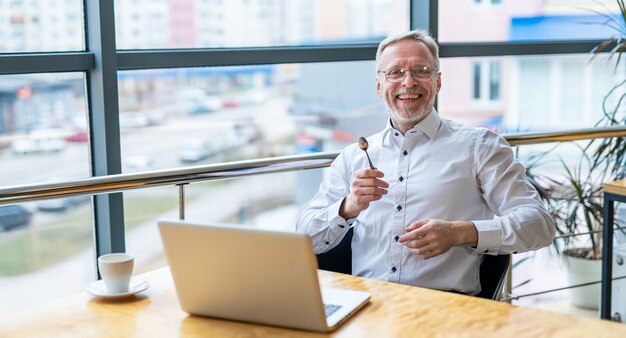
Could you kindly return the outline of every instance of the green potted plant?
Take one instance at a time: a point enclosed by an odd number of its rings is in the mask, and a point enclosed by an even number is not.
[[[528,179],[538,190],[557,226],[557,237],[554,241],[554,248],[564,256],[570,284],[579,284],[600,279],[603,211],[603,182],[626,178],[626,145],[624,137],[594,139],[582,142],[568,142],[568,146],[572,145],[578,149],[579,157],[571,161],[560,157],[556,160],[562,170],[561,175],[539,173],[538,169],[549,162],[548,158],[564,144],[559,144],[548,151],[531,157],[527,170]],[[615,62],[615,72],[624,72],[622,56],[626,48],[626,8],[624,0],[616,0],[620,13],[619,17],[597,12],[606,19],[602,24],[615,29],[616,35],[602,42],[591,51],[593,61],[599,53],[607,53],[609,62]],[[600,127],[619,125],[626,125],[626,117],[621,104],[626,98],[626,75],[605,94],[602,105],[602,116],[595,126]],[[590,287],[570,289],[573,304],[581,307],[598,308],[599,284]],[[581,272],[589,272],[589,277],[575,275]],[[591,290],[591,295],[583,294]]]

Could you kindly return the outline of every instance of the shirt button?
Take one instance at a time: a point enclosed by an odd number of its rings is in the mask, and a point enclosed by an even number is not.
[[[484,251],[484,253],[488,253],[490,251],[488,249]]]
[[[399,136],[399,133],[395,132],[395,136]]]
[[[513,251],[513,254],[517,254],[518,252],[517,251]]]
[[[391,270],[394,274],[397,270],[396,267],[392,267]]]
[[[345,228],[345,226],[341,224],[339,224],[337,225],[341,228]]]
[[[397,243],[399,239],[399,237],[397,234],[394,238],[394,239]]]
[[[329,241],[326,241],[325,244],[328,245],[330,244]]]
[[[399,181],[401,182],[405,179],[402,177],[403,176],[399,177]]]
[[[402,210],[402,206],[400,205],[398,205],[397,208],[398,211],[401,211]]]
[[[405,156],[408,155],[408,153],[405,149],[403,153]]]

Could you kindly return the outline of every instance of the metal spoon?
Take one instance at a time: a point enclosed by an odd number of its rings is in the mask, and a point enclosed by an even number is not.
[[[367,140],[364,137],[360,137],[359,140],[359,147],[364,151],[366,155],[371,169],[376,169],[373,165],[371,160],[367,151],[369,145]]]

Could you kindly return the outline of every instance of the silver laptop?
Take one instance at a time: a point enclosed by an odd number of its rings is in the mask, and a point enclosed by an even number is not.
[[[340,289],[320,289],[317,274],[317,263],[310,238],[302,234],[254,229],[243,225],[207,224],[193,224],[180,221],[160,220],[158,224],[166,255],[173,277],[179,301],[183,310],[191,314],[323,332],[332,331],[369,301],[370,294],[366,292]]]

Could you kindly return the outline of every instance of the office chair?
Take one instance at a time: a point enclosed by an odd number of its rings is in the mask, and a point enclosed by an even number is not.
[[[474,296],[487,299],[498,300],[504,283],[504,279],[509,266],[511,255],[485,255],[480,267],[480,275],[481,291]],[[351,260],[352,256],[351,249],[351,242],[353,235],[353,229],[351,229],[337,246],[325,253],[319,254],[317,256],[318,265],[319,269],[347,274],[351,274],[352,270]]]
[[[319,269],[347,274],[352,274],[352,265],[351,261],[352,257],[351,248],[351,242],[353,235],[353,230],[351,227],[348,232],[337,246],[325,253],[319,254],[317,256],[318,265]]]

